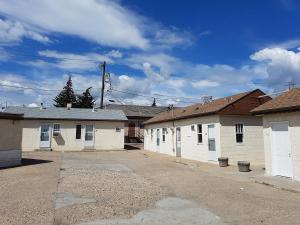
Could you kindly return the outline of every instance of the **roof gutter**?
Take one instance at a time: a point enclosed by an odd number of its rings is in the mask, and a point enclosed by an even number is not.
[[[279,113],[292,112],[299,111],[300,109],[300,104],[299,106],[289,107],[274,109],[261,110],[257,111],[253,111],[252,114],[255,115],[261,115],[266,114]]]

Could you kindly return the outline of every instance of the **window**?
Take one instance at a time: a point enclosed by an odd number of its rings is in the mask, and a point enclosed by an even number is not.
[[[60,124],[54,124],[53,127],[53,137],[58,137],[60,133]]]
[[[151,141],[153,138],[153,129],[151,129]]]
[[[76,126],[76,139],[81,139],[81,125],[79,124],[77,125]]]
[[[193,125],[191,125],[191,131],[195,131],[195,126]]]
[[[243,124],[235,124],[236,136],[236,143],[243,143]]]
[[[166,140],[166,138],[167,128],[163,128],[162,131],[162,141],[165,142]]]
[[[202,124],[198,124],[197,127],[197,139],[198,143],[202,143]]]

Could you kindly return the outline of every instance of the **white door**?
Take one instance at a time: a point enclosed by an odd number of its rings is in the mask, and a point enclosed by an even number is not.
[[[176,155],[177,157],[181,157],[181,129],[182,128],[178,127],[176,129]]]
[[[157,129],[157,139],[156,140],[157,152],[159,152],[160,148],[160,129]]]
[[[217,161],[216,144],[216,140],[215,140],[216,138],[215,125],[213,124],[209,125],[208,126],[208,160],[211,161]]]
[[[85,147],[94,147],[94,125],[86,125],[85,128]]]
[[[51,144],[51,125],[49,124],[42,124],[40,127],[40,148],[50,148]]]
[[[292,168],[291,149],[291,145],[289,132],[288,127],[288,123],[284,122],[280,123],[273,123],[271,127],[272,129],[272,136],[271,134],[272,142],[272,165],[273,175],[277,175],[289,177],[292,177]]]

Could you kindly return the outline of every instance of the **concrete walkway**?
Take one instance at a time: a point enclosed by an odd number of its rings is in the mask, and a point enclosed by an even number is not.
[[[25,154],[24,166],[0,170],[0,223],[4,225],[54,225],[156,225],[160,224],[167,225],[213,224],[244,225],[298,225],[300,220],[300,193],[288,189],[299,190],[299,182],[293,182],[287,179],[276,177],[265,177],[261,166],[253,167],[250,173],[240,173],[234,165],[222,169],[215,164],[203,163],[140,150],[123,151],[89,152],[68,152],[63,154],[58,152],[34,152]]]

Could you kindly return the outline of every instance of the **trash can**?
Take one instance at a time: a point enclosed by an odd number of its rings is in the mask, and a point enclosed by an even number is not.
[[[246,161],[238,161],[237,165],[238,164],[239,173],[240,172],[249,172],[250,170],[250,162]]]
[[[228,160],[229,162],[228,157],[220,157],[218,158],[219,166],[222,167],[227,167],[228,165]]]

